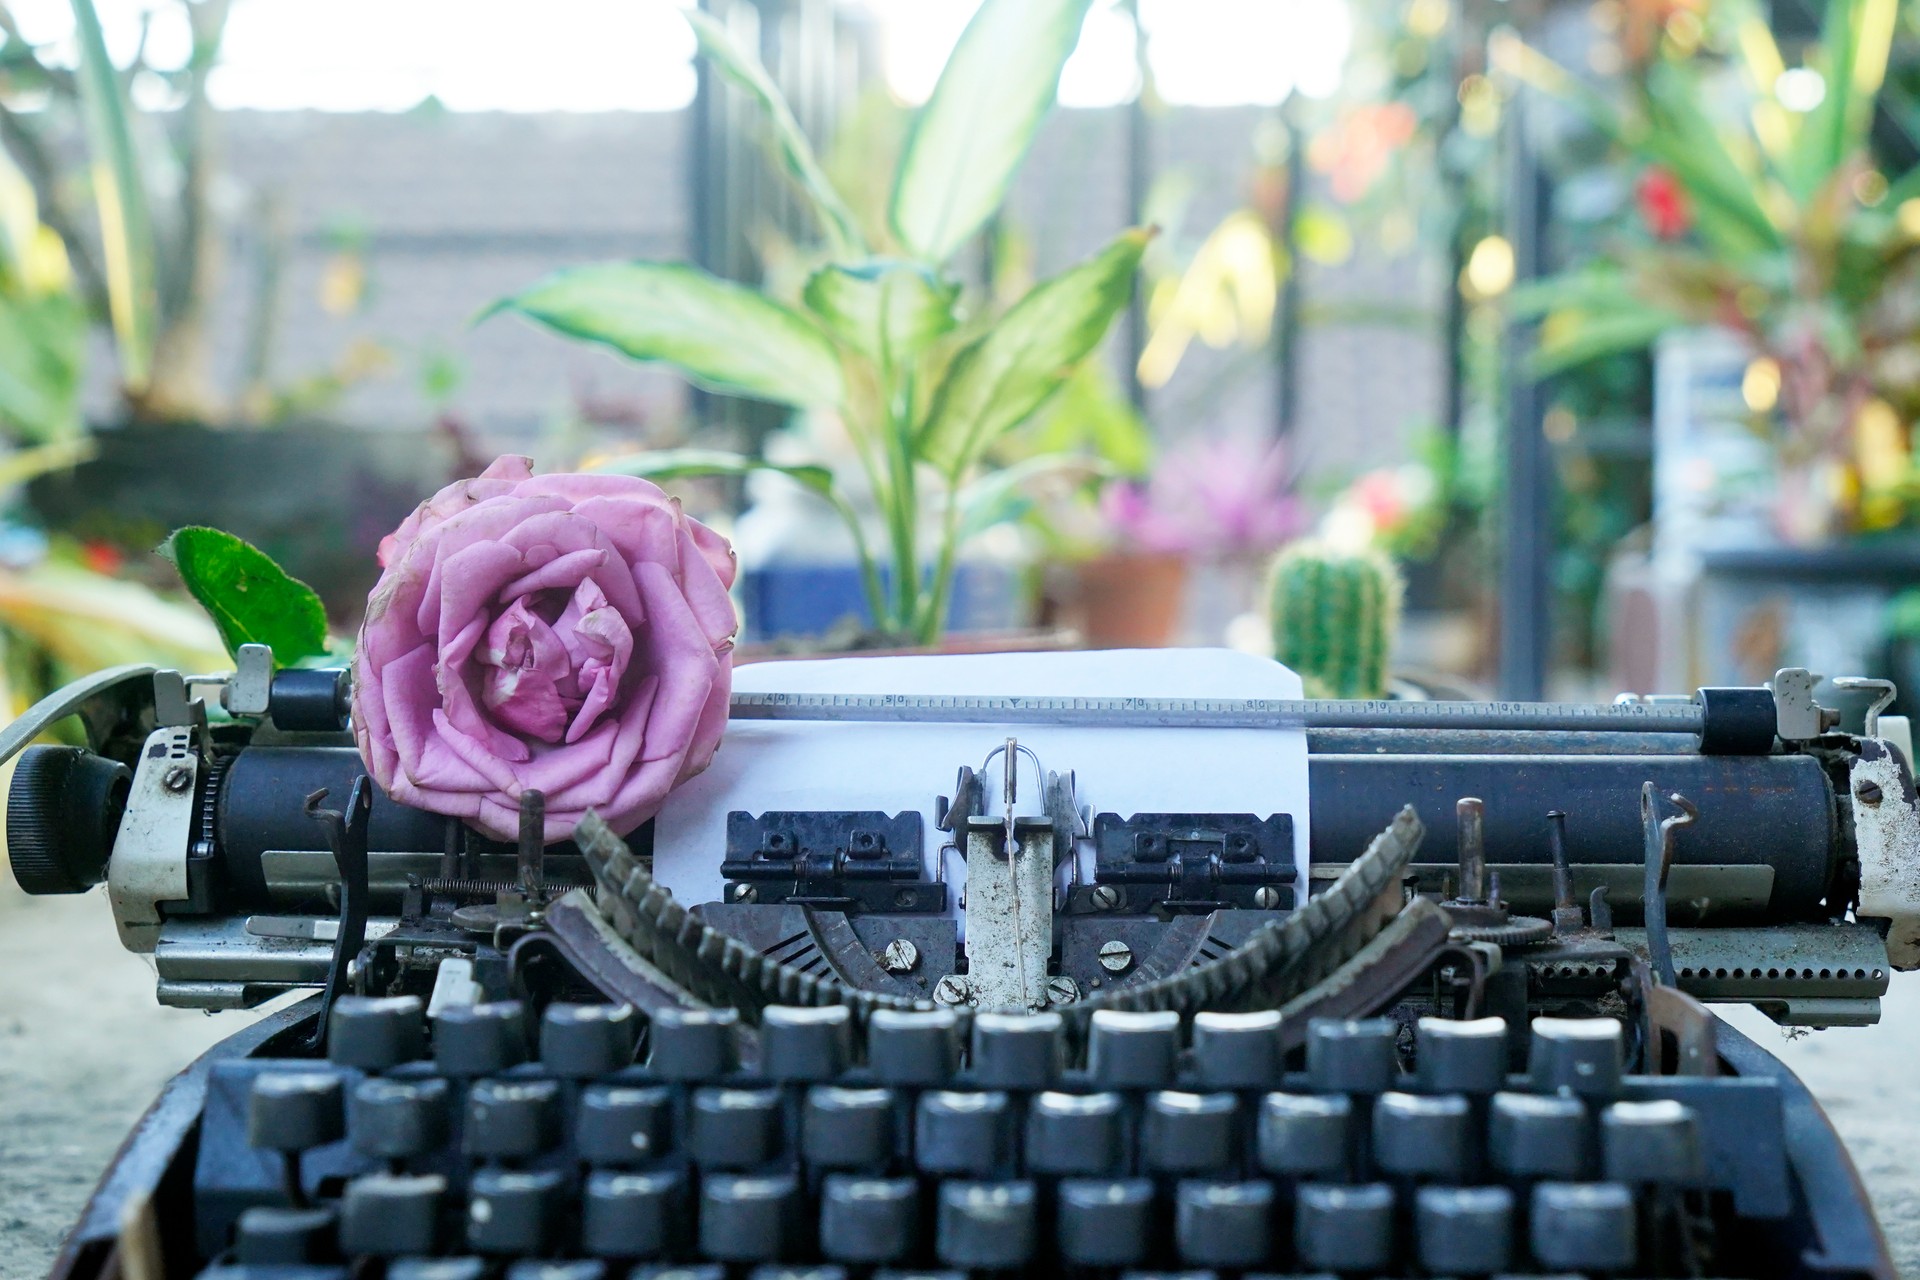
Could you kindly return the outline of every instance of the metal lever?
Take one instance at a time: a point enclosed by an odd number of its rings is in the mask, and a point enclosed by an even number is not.
[[[1830,682],[1838,690],[1873,692],[1876,696],[1864,715],[1864,737],[1879,737],[1879,721],[1882,713],[1897,698],[1897,687],[1892,681],[1878,678],[1860,677],[1837,677]]]
[[[371,782],[365,774],[356,776],[348,798],[347,813],[318,807],[329,793],[324,787],[306,796],[305,812],[323,827],[340,879],[341,898],[338,930],[316,1028],[308,1040],[307,1049],[317,1053],[325,1048],[332,1005],[346,986],[349,967],[365,943],[369,890],[368,825],[371,806]]]
[[[1668,987],[1677,985],[1668,935],[1666,889],[1674,856],[1678,829],[1694,824],[1698,815],[1696,806],[1680,793],[1661,793],[1652,781],[1646,781],[1642,787],[1641,808],[1645,846],[1645,877],[1643,889],[1645,908],[1645,927],[1649,951],[1657,979]]]

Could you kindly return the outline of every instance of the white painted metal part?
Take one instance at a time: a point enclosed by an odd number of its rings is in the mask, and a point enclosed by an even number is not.
[[[194,744],[195,729],[183,725],[156,729],[147,739],[132,781],[125,814],[120,824],[108,868],[108,894],[121,942],[130,952],[151,953],[158,942],[161,920],[159,904],[188,898],[186,862],[198,792],[199,757]]]
[[[1890,963],[1900,971],[1920,969],[1920,817],[1912,775],[1883,741],[1870,739],[1863,741],[1864,753],[1850,766],[1849,780],[1861,881],[1856,915],[1864,920],[1888,921],[1886,941]]]

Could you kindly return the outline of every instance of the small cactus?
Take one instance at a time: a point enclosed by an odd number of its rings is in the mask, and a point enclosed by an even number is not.
[[[1390,558],[1375,549],[1348,551],[1318,541],[1301,541],[1286,548],[1275,559],[1270,576],[1269,613],[1275,658],[1302,676],[1308,697],[1379,698],[1386,696],[1390,651],[1398,626],[1404,581]]]

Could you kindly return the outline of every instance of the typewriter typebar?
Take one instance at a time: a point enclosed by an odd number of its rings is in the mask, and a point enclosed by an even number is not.
[[[345,671],[283,670],[249,646],[232,674],[204,677],[125,667],[60,691],[0,734],[0,756],[17,758],[7,810],[8,857],[29,893],[79,893],[101,884],[124,947],[151,956],[161,1003],[212,1010],[277,1005],[172,1081],[103,1179],[53,1273],[251,1280],[693,1280],[994,1275],[1893,1276],[1857,1177],[1815,1101],[1783,1066],[1710,1012],[1713,1002],[1751,1003],[1789,1027],[1873,1024],[1893,970],[1920,967],[1920,830],[1907,731],[1884,681],[1832,681],[1870,696],[1865,719],[1843,725],[1809,672],[1783,670],[1770,685],[1599,705],[887,693],[888,659],[866,659],[870,693],[736,692],[732,712],[749,763],[755,732],[798,743],[807,785],[709,791],[711,841],[660,818],[622,838],[589,814],[568,842],[543,845],[543,796],[522,796],[522,839],[502,843],[378,793],[351,742]],[[1177,769],[1188,743],[1302,741],[1299,787],[1258,773],[1237,791],[1114,793],[1090,746],[1129,732]],[[883,780],[849,744],[931,726]],[[86,747],[34,742],[77,717]]]

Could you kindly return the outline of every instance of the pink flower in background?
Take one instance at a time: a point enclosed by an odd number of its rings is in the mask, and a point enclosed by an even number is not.
[[[1221,556],[1271,551],[1305,530],[1305,512],[1292,492],[1293,474],[1281,445],[1235,436],[1216,440],[1189,440],[1167,451],[1156,464],[1148,482],[1109,484],[1102,493],[1102,515],[1127,540],[1145,550]]]
[[[497,459],[479,478],[450,485],[423,504],[378,549],[383,573],[370,598],[354,661],[353,723],[361,753],[374,780],[396,801],[463,819],[498,840],[516,839],[520,793],[537,788],[546,796],[546,840],[566,839],[589,807],[623,835],[654,815],[673,786],[708,766],[726,724],[736,617],[728,592],[736,572],[727,540],[686,516],[677,501],[650,482],[629,477],[581,474],[533,475],[527,457]]]

